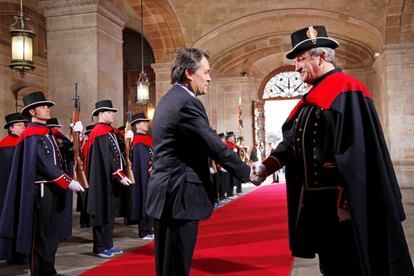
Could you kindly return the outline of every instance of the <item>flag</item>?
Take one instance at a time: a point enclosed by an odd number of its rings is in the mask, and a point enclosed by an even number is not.
[[[239,136],[244,136],[242,135],[243,133],[243,122],[242,109],[241,102],[242,104],[241,98],[240,96],[237,110],[238,124],[239,132]]]

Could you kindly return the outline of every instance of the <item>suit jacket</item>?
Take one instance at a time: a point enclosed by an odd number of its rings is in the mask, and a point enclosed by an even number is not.
[[[169,92],[162,98],[155,111],[152,130],[154,145],[154,156],[152,174],[149,181],[146,202],[147,212],[149,216],[159,219],[163,212],[164,206],[168,200],[167,208],[173,207],[169,211],[173,219],[181,219],[196,220],[209,218],[213,210],[213,203],[216,196],[215,189],[210,179],[209,164],[209,158],[214,160],[232,174],[244,182],[249,182],[250,168],[240,160],[237,154],[227,147],[210,127],[207,115],[203,105],[200,100],[190,94],[191,92],[179,84],[175,84]]]

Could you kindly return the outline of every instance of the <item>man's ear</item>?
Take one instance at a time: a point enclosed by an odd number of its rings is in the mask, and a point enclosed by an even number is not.
[[[192,72],[188,69],[185,70],[185,75],[188,80],[192,80]]]
[[[325,61],[326,61],[326,57],[327,53],[325,51],[321,51],[320,56],[320,64],[322,64],[322,60]]]
[[[28,110],[29,114],[32,116],[33,116],[37,113],[35,113],[35,109],[32,109]]]

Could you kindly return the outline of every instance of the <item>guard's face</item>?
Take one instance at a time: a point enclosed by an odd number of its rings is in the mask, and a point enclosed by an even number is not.
[[[18,136],[20,136],[20,134],[24,131],[26,127],[25,122],[19,122],[12,124],[10,127],[10,131],[14,134]]]
[[[147,121],[141,121],[137,123],[136,126],[137,130],[140,130],[142,132],[147,133],[149,128],[149,122]]]
[[[186,74],[186,76],[193,91],[196,95],[196,96],[200,95],[204,95],[206,94],[208,90],[208,86],[211,80],[210,73],[210,68],[208,60],[204,57],[203,57],[200,62],[200,67],[194,72],[189,72],[187,69]]]
[[[295,70],[301,75],[302,81],[308,84],[310,84],[318,78],[320,77],[320,71],[321,59],[319,56],[313,57],[311,56],[309,51],[305,51],[307,52],[300,53],[295,59]]]
[[[115,119],[115,112],[111,111],[104,111],[99,113],[99,119],[98,117],[99,122],[106,123],[106,124],[110,124],[114,123]]]
[[[44,121],[48,120],[51,118],[49,106],[45,105],[41,105],[43,106],[38,106],[33,109],[29,110],[29,113],[35,118],[39,120]]]

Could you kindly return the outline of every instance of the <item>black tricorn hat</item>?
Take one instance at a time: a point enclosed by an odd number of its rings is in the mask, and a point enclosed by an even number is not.
[[[57,118],[52,118],[48,120],[47,121],[46,123],[48,127],[62,127],[61,123],[60,125]]]
[[[150,121],[150,119],[146,118],[145,114],[143,113],[137,113],[133,115],[132,114],[131,125],[133,125],[141,121]]]
[[[84,133],[86,135],[87,135],[91,132],[95,125],[88,125],[87,124],[86,129]]]
[[[234,135],[234,132],[233,131],[230,131],[226,132],[226,139]]]
[[[220,133],[218,134],[219,138],[223,138],[225,136],[224,133]]]
[[[95,103],[95,109],[92,113],[92,116],[97,116],[99,112],[110,111],[116,112],[119,111],[115,108],[113,108],[112,101],[110,100],[102,100]]]
[[[23,97],[23,100],[24,106],[19,114],[24,115],[29,115],[28,110],[35,108],[39,106],[46,105],[50,107],[55,105],[55,103],[46,99],[42,91],[36,91],[38,92],[33,92]]]
[[[339,42],[331,38],[329,38],[325,27],[323,26],[312,26],[305,28],[296,31],[291,34],[292,50],[286,54],[286,58],[290,59],[294,59],[299,53],[315,48],[320,47],[326,47],[334,49],[339,46]]]
[[[21,116],[20,113],[16,112],[17,113],[12,113],[5,116],[6,124],[4,125],[4,129],[8,129],[12,124],[20,122],[27,122],[28,120]]]

